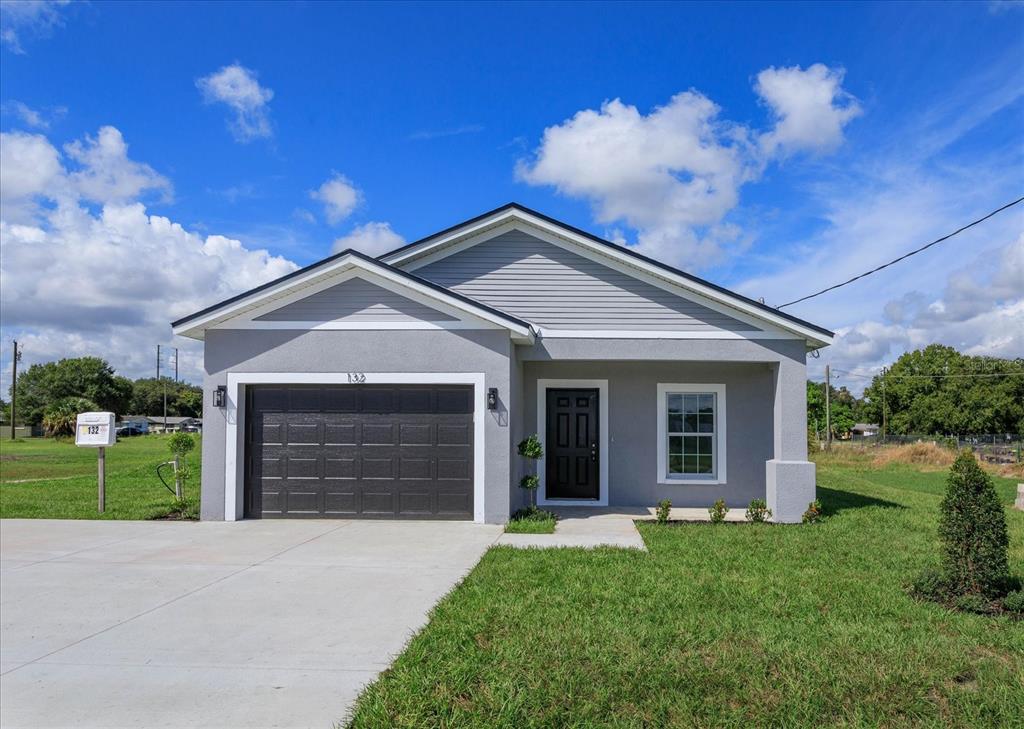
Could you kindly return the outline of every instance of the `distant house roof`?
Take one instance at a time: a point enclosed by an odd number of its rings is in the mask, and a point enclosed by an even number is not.
[[[879,430],[881,427],[877,424],[858,423],[853,426],[851,430],[857,431],[858,430],[862,431],[869,430]]]

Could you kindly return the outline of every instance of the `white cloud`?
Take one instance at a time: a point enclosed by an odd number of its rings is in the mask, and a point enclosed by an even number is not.
[[[145,191],[160,191],[167,199],[173,190],[170,181],[145,164],[128,159],[127,146],[120,131],[113,126],[103,126],[95,138],[89,136],[65,145],[64,149],[68,156],[81,165],[81,169],[70,174],[70,180],[83,198],[102,204],[110,202],[121,202],[135,198]]]
[[[338,224],[346,218],[354,211],[361,201],[362,197],[361,193],[348,178],[335,172],[332,177],[326,181],[316,190],[310,191],[310,198],[322,202],[327,220],[332,224]]]
[[[835,126],[841,139],[842,128],[854,115],[855,101],[840,88],[841,74],[818,64],[810,68],[768,69],[759,76],[758,90],[766,99],[775,116],[776,126],[761,135],[744,126],[720,119],[720,107],[696,90],[681,92],[646,115],[618,99],[604,102],[599,110],[585,109],[560,124],[547,128],[532,159],[517,164],[517,177],[528,184],[553,186],[564,195],[589,201],[597,222],[606,225],[621,222],[637,231],[639,251],[677,265],[709,266],[744,238],[722,223],[726,215],[738,205],[740,186],[760,177],[768,160],[798,150],[822,150],[835,143]],[[824,119],[831,127],[823,131],[816,125]]]
[[[55,27],[62,26],[64,21],[60,9],[70,4],[70,0],[9,0],[0,3],[0,42],[17,55],[26,53],[21,43],[24,37],[47,37]]]
[[[90,354],[106,358],[119,372],[131,376],[151,375],[153,345],[171,342],[169,321],[297,269],[294,263],[266,251],[247,248],[242,242],[217,235],[200,235],[163,216],[151,215],[130,193],[140,194],[153,182],[151,167],[129,160],[119,131],[107,126],[97,137],[77,145],[72,160],[84,166],[74,172],[60,165],[58,151],[41,136],[20,134],[13,145],[4,140],[3,153],[46,161],[47,173],[23,179],[17,190],[2,186],[14,207],[37,206],[32,220],[14,221],[8,218],[6,206],[0,224],[0,288],[5,336],[15,335],[25,348],[26,364],[62,357]],[[197,344],[181,339],[183,374],[196,380],[201,374],[201,349]],[[103,203],[97,213],[82,204],[87,195]],[[4,159],[3,172],[17,174]]]
[[[45,130],[49,128],[52,121],[61,117],[67,113],[67,108],[62,106],[43,111],[34,109],[20,101],[14,100],[0,105],[0,113],[13,116],[20,120],[25,126],[36,129]]]
[[[432,130],[420,130],[409,135],[408,139],[411,141],[428,141],[440,138],[478,133],[483,131],[484,127],[479,124],[467,124],[461,126],[444,129]]]
[[[225,103],[235,112],[234,120],[229,121],[228,127],[237,141],[245,143],[261,138],[270,137],[273,133],[269,115],[269,103],[274,95],[274,91],[259,84],[254,72],[236,63],[224,67],[206,77],[199,78],[196,83],[207,103]]]
[[[758,74],[755,90],[772,111],[775,122],[774,129],[759,136],[763,152],[767,156],[804,151],[826,152],[837,148],[843,141],[843,127],[862,112],[857,100],[842,88],[843,69],[830,69],[819,62],[804,70],[799,67],[765,69]]]
[[[361,226],[357,226],[350,232],[344,236],[336,239],[332,247],[332,254],[348,249],[354,249],[367,255],[375,257],[400,247],[407,241],[393,230],[387,222],[369,222]]]
[[[0,212],[5,220],[23,221],[31,218],[36,209],[38,196],[54,197],[64,186],[65,181],[59,153],[43,135],[16,132],[0,133]]]

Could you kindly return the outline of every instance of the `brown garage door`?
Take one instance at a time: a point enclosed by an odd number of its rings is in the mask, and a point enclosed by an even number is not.
[[[280,386],[260,385],[247,388],[247,435],[246,516],[274,518],[316,517],[347,518],[473,519],[473,388],[468,386],[393,386],[363,385],[341,386]]]

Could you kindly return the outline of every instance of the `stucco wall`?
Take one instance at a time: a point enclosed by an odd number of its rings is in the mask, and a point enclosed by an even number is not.
[[[508,398],[510,390],[511,342],[506,330],[393,331],[209,330],[206,334],[205,349],[203,465],[202,482],[202,519],[224,520],[226,411],[212,406],[212,392],[219,385],[226,385],[228,373],[259,372],[301,373],[306,372],[484,372],[486,387],[497,387],[504,402],[497,412],[486,412],[485,521],[502,524],[509,515],[510,477],[510,438]],[[241,489],[244,446],[244,428],[238,427],[238,482]],[[237,504],[244,503],[239,489]]]
[[[537,422],[537,379],[608,379],[609,410],[609,505],[653,505],[665,497],[681,507],[707,507],[720,497],[733,507],[746,506],[752,498],[766,498],[765,462],[773,457],[773,412],[775,367],[768,363],[706,363],[651,361],[526,361],[524,365],[524,423],[526,432],[540,432],[542,441],[545,437]],[[727,483],[723,485],[658,484],[657,383],[725,383],[727,427]]]

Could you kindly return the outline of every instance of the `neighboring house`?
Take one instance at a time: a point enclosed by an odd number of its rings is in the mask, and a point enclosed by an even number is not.
[[[158,415],[154,416],[125,416],[117,427],[129,426],[134,427],[146,433],[160,433],[191,430],[201,430],[202,419],[193,417],[181,416],[167,416]]]
[[[832,332],[512,203],[374,259],[350,250],[341,253],[172,323],[174,333],[205,341],[202,518],[294,517],[471,519],[501,524],[528,499],[518,484],[526,466],[515,445],[537,431],[547,451],[538,465],[540,505],[649,506],[668,498],[675,506],[707,507],[720,497],[735,508],[764,497],[779,521],[796,522],[815,495],[815,466],[807,460],[805,354],[832,343]]]
[[[880,425],[875,424],[856,423],[851,429],[851,435],[857,437],[871,437],[877,435],[880,430]]]
[[[122,416],[120,421],[116,423],[116,428],[126,428],[130,427],[145,433],[149,433],[149,419],[147,416],[133,415]]]

